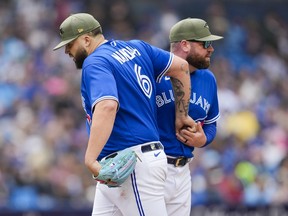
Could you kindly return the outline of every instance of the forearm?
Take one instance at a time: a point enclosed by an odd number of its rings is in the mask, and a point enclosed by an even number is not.
[[[92,122],[90,130],[90,134],[86,151],[85,158],[85,163],[89,170],[93,173],[95,173],[95,171],[93,165],[103,148],[109,138],[110,134],[111,134],[115,119],[117,108],[117,102],[112,100],[105,100],[100,102],[96,105],[93,113]]]
[[[188,63],[184,60],[176,56],[174,56],[171,68],[169,70],[165,75],[170,76],[171,81],[174,94],[175,102],[175,108],[176,116],[188,116],[188,112],[191,92],[190,71],[189,73]]]
[[[189,105],[190,97],[190,90],[189,85],[185,83],[187,81],[186,79],[184,83],[182,80],[184,80],[185,79],[180,79],[171,77],[171,81],[174,94],[175,102],[175,111],[176,116],[183,116],[181,115],[187,116],[188,114]],[[190,79],[188,79],[189,83],[190,81]],[[190,78],[190,76],[188,77]]]

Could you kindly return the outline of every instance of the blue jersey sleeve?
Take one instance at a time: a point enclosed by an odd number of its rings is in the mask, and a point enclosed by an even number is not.
[[[217,122],[212,122],[214,123],[208,124],[203,125],[203,129],[206,137],[207,139],[207,140],[204,146],[201,147],[204,147],[210,144],[214,139],[216,135],[217,130],[216,123]]]
[[[210,76],[210,80],[209,91],[212,93],[211,98],[210,107],[208,112],[207,115],[206,119],[204,120],[204,124],[210,124],[217,121],[218,120],[220,116],[218,98],[217,91],[217,82],[215,77],[210,70],[207,70],[207,71]]]
[[[85,90],[89,99],[90,99],[90,109],[93,110],[94,105],[100,101],[104,99],[113,99],[117,101],[118,101],[118,95],[116,82],[111,69],[107,68],[107,62],[105,65],[105,60],[103,59],[95,59],[93,64],[88,64],[84,69],[83,67],[82,83],[85,84]]]

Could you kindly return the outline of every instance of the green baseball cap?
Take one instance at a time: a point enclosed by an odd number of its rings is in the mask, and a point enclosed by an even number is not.
[[[100,24],[92,15],[85,13],[76,13],[78,14],[73,14],[64,20],[60,26],[59,31],[60,31],[61,41],[53,50],[56,50],[66,45],[80,36],[93,30],[99,27],[101,28]]]
[[[182,40],[187,40],[206,41],[213,41],[218,40],[223,38],[222,36],[212,35],[209,29],[207,22],[201,19],[193,18],[187,18],[182,20],[177,23],[171,28],[169,37],[170,41],[170,43],[174,42],[178,42]]]

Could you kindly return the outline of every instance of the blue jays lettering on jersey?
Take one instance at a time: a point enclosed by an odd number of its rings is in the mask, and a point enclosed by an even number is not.
[[[114,126],[111,135],[108,140],[98,158],[98,160],[111,153],[117,151],[142,143],[159,140],[159,136],[156,118],[157,112],[155,104],[156,93],[155,80],[159,82],[169,68],[172,62],[173,54],[157,48],[139,40],[124,41],[110,40],[99,47],[85,59],[83,66],[82,73],[81,93],[83,106],[87,116],[87,129],[89,134],[92,115],[92,109],[98,102],[106,99],[110,99],[118,101],[118,109]]]
[[[189,115],[197,122],[201,122],[203,126],[211,124],[215,124],[216,127],[216,122],[219,117],[219,111],[216,80],[212,72],[208,69],[200,69],[190,74],[192,84],[191,95],[189,110]],[[185,145],[178,140],[175,135],[175,127],[174,123],[175,115],[174,100],[170,78],[165,76],[159,84],[157,84],[157,91],[156,102],[158,109],[157,118],[158,116],[158,123],[160,135],[160,140],[164,145],[166,154],[172,156],[184,156],[189,158],[193,157],[193,153],[194,148],[189,146]]]

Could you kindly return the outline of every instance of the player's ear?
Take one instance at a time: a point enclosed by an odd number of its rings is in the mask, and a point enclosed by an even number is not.
[[[182,40],[180,43],[181,49],[185,52],[189,52],[190,50],[191,43],[190,45],[189,41],[185,40]]]
[[[84,34],[86,35],[82,35],[84,36],[83,39],[84,45],[85,47],[89,47],[91,44],[91,40],[92,40],[91,36],[87,35],[89,34]]]

